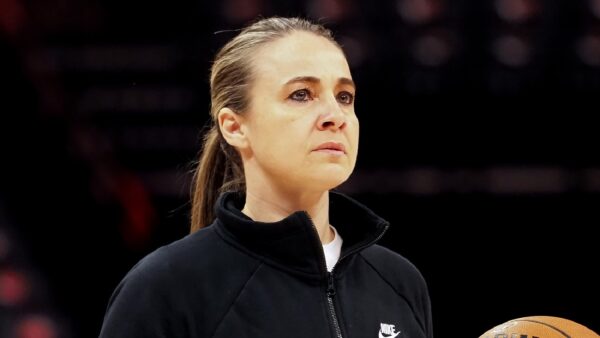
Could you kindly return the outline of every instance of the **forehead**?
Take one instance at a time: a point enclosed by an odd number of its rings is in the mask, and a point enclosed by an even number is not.
[[[325,80],[329,78],[336,79],[343,77],[351,78],[349,66],[341,50],[328,39],[309,32],[295,32],[261,46],[253,57],[252,62],[256,80],[267,80],[271,82],[284,82],[294,77],[301,76],[313,76]]]

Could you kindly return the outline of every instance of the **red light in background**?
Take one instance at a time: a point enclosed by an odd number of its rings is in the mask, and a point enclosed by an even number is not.
[[[9,306],[15,306],[23,303],[28,297],[30,293],[30,284],[25,275],[17,271],[9,269],[0,270],[0,305]]]
[[[18,322],[15,328],[15,338],[58,338],[57,326],[54,321],[46,316],[40,315],[33,315],[26,317],[19,322]]]
[[[442,3],[438,0],[400,0],[397,4],[397,10],[404,21],[413,24],[425,24],[430,22],[439,17],[442,11]]]
[[[539,11],[539,6],[536,0],[497,0],[495,3],[495,8],[497,13],[500,18],[506,21],[513,23],[522,23],[536,16]]]

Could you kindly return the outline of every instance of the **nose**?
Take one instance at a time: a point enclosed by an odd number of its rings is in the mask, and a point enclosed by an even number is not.
[[[346,115],[339,106],[337,103],[333,104],[327,105],[326,112],[320,115],[317,124],[318,130],[325,130],[329,129],[335,131],[343,129],[346,125]]]

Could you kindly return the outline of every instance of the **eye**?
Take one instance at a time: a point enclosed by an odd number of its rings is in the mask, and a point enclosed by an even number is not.
[[[346,91],[343,91],[338,94],[338,101],[342,103],[343,104],[352,104],[354,100],[354,95]]]
[[[302,89],[294,91],[289,97],[292,100],[301,102],[308,101],[312,99],[312,97],[309,90],[305,88],[306,89]]]

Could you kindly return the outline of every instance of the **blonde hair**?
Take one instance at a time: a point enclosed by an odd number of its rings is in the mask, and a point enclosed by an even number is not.
[[[215,217],[214,212],[214,206],[219,194],[228,191],[236,191],[245,192],[245,183],[244,170],[241,158],[237,150],[226,142],[220,132],[217,121],[217,115],[221,109],[227,107],[237,114],[242,114],[248,107],[250,100],[248,96],[250,86],[252,82],[251,57],[259,47],[266,43],[285,36],[295,31],[307,31],[326,38],[339,47],[330,30],[321,25],[299,18],[273,17],[259,20],[245,28],[218,52],[211,68],[210,81],[211,106],[210,113],[212,122],[211,127],[204,136],[200,158],[194,173],[192,189],[191,223],[190,232],[194,232],[212,223]]]

